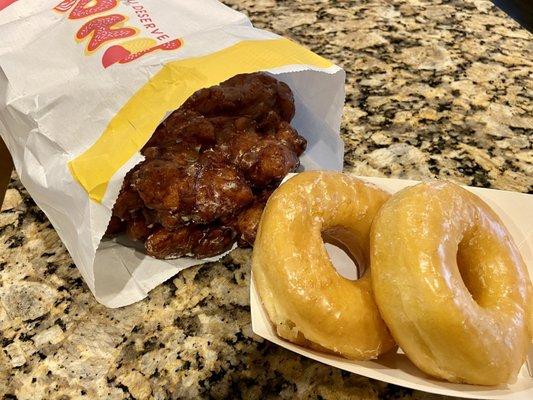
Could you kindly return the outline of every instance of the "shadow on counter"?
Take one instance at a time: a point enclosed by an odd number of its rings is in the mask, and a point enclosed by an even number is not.
[[[533,0],[492,0],[493,3],[499,8],[505,12],[519,23],[530,32],[533,32]]]

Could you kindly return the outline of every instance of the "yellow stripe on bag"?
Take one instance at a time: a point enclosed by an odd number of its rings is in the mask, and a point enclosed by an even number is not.
[[[239,73],[255,72],[293,64],[308,65],[324,68],[333,66],[331,62],[286,39],[243,41],[217,52],[205,56],[176,61],[168,63],[155,75],[130,99],[110,122],[105,131],[93,145],[69,163],[69,167],[73,176],[87,192],[91,199],[98,202],[102,201],[111,177],[144,145],[167,112],[176,109],[191,95],[198,89],[215,85]]]

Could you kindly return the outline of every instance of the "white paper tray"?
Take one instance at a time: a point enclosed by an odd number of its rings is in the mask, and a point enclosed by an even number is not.
[[[468,398],[487,399],[500,399],[529,400],[533,399],[533,379],[529,375],[525,364],[521,370],[516,383],[512,385],[493,387],[448,383],[431,378],[415,367],[401,351],[396,354],[385,355],[374,361],[352,361],[339,357],[314,351],[291,343],[277,336],[261,303],[252,278],[251,287],[251,305],[252,327],[254,333],[274,343],[299,354],[331,366],[374,379],[418,390],[444,395]],[[528,267],[529,275],[533,277],[533,195],[488,189],[472,188],[467,188],[486,201],[502,219],[517,244]],[[393,193],[403,188],[418,183],[413,181],[394,179],[360,177],[366,181],[371,182],[388,192]],[[333,263],[337,266],[336,260],[332,259]]]

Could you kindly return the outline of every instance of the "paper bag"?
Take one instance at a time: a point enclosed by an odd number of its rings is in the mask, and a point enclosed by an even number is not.
[[[162,120],[198,89],[215,85],[239,73],[266,71],[289,85],[295,95],[296,115],[291,124],[308,140],[308,148],[301,160],[305,168],[341,169],[343,153],[339,130],[344,94],[344,72],[330,62],[291,41],[253,27],[247,17],[214,0],[19,0],[0,2],[0,132],[11,154],[22,183],[52,223],[97,300],[110,307],[118,307],[140,300],[154,287],[186,267],[203,261],[184,259],[168,262],[153,259],[134,249],[114,242],[101,242],[125,174],[142,159],[139,151]]]

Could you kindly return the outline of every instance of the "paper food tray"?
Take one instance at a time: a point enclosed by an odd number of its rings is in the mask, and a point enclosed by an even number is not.
[[[277,336],[262,305],[252,277],[251,284],[251,306],[252,328],[254,333],[280,346],[304,356],[334,367],[371,378],[405,387],[437,394],[467,398],[529,400],[533,399],[533,378],[529,376],[526,364],[522,367],[515,384],[491,387],[463,384],[456,384],[438,380],[430,377],[417,368],[401,351],[385,355],[374,361],[352,361],[336,356],[319,352],[293,344]],[[533,277],[533,196],[520,193],[468,187],[468,189],[486,201],[501,218],[517,244],[528,268],[529,275]],[[399,191],[418,182],[406,180],[368,177],[360,177],[365,181],[370,182],[391,193]],[[337,268],[342,269],[342,258],[336,257],[335,252],[330,252],[330,257]]]

